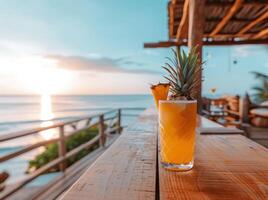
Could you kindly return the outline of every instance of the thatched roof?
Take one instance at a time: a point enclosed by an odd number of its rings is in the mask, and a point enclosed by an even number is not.
[[[232,44],[236,42],[241,44],[268,43],[268,0],[206,0],[205,7],[205,14],[203,38],[205,45],[210,43],[221,44]],[[162,46],[173,46],[174,41],[179,44],[179,43],[183,44],[187,42],[188,34],[188,20],[189,0],[172,0],[168,2],[168,17],[169,39],[167,42],[162,42]]]

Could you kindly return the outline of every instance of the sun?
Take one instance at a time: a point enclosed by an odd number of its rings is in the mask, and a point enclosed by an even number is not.
[[[35,58],[28,59],[23,68],[19,71],[18,76],[20,81],[28,91],[30,91],[36,94],[45,95],[60,94],[67,90],[71,85],[72,78],[72,74],[70,71],[58,68],[53,61],[48,59],[40,58],[33,57]]]
[[[37,70],[29,70],[22,78],[22,80],[27,88],[30,90],[42,95],[48,95],[61,93],[66,89],[67,89],[70,84],[70,75],[68,71],[64,70],[55,69],[51,69],[39,68],[37,72]]]

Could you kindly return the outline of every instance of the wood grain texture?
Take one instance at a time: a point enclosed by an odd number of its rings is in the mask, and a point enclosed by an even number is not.
[[[249,199],[268,199],[268,150],[254,142],[240,135],[197,135],[195,162],[193,170],[186,172],[171,172],[166,170],[159,166],[159,175],[156,170],[156,156],[157,120],[156,113],[152,110],[148,110],[140,116],[137,122],[121,135],[117,141],[90,167],[62,198],[65,200],[82,200],[86,199],[103,200],[119,200],[128,199],[132,200],[141,199],[150,200],[156,199],[158,192],[161,200],[186,199],[230,200]],[[199,128],[225,128],[201,117],[199,120]],[[159,187],[156,187],[158,182],[159,179]]]
[[[248,24],[239,31],[237,35],[239,36],[243,34],[259,23],[268,18],[268,12],[266,12],[261,15],[261,16],[254,20],[250,23]]]
[[[168,5],[168,11],[170,20],[169,25],[169,38],[171,38],[174,34],[174,5],[176,5],[172,3],[174,2],[170,2]]]
[[[65,200],[87,199],[102,200],[126,200],[124,199],[134,200],[138,199],[143,200],[151,200],[155,199],[156,169],[156,160],[157,146],[156,142],[157,130],[157,118],[153,110],[147,110],[138,120],[138,121],[125,131],[122,134],[112,146],[100,157],[97,160],[67,192],[62,198]]]
[[[189,13],[188,15],[189,7],[189,1],[191,0],[185,0],[184,2],[183,9],[183,13],[182,18],[178,27],[177,33],[176,34],[176,38],[179,39],[185,37],[183,38],[187,37],[188,29]]]
[[[257,45],[268,44],[268,39],[245,39],[247,40],[235,41],[203,41],[203,46],[227,46],[238,45],[253,44]],[[181,41],[179,42],[174,41],[168,40],[170,41],[162,41],[154,43],[144,43],[144,48],[164,48],[182,46],[186,46],[189,44],[186,42]]]
[[[199,115],[197,121],[198,125],[198,129],[202,129],[202,128],[206,129],[211,128],[224,128],[223,126],[217,123],[206,118]]]
[[[213,135],[218,134],[218,135],[220,134],[221,135],[226,134],[230,135],[231,134],[238,134],[245,135],[244,131],[233,127],[223,127],[219,128],[203,128],[197,129],[197,133],[200,134],[209,134]]]
[[[202,93],[201,95],[202,89],[202,69],[201,71],[202,65],[202,55],[203,35],[204,31],[205,13],[205,1],[203,0],[192,0],[189,2],[189,6],[188,35],[188,47],[189,49],[196,48],[196,52],[198,55],[198,68],[201,68],[198,72],[198,81],[199,83],[196,89],[198,91],[196,91],[194,96],[197,101],[197,110],[200,115],[202,112]]]
[[[251,38],[254,39],[258,39],[264,37],[264,36],[267,37],[268,33],[268,28],[267,28],[263,30],[258,33]]]
[[[195,164],[193,170],[186,172],[171,172],[159,167],[160,187],[160,199],[163,200],[183,199],[200,200],[204,199],[229,200],[268,199],[268,150],[264,147],[263,147],[241,135],[197,135],[197,139],[195,159]]]
[[[243,0],[236,0],[233,5],[228,12],[217,25],[213,31],[211,33],[212,36],[215,35],[222,30],[222,29],[228,22],[236,12],[241,6],[243,2]]]

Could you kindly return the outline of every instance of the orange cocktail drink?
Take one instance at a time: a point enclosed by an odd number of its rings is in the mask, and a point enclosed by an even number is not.
[[[191,169],[193,166],[194,149],[195,141],[196,117],[197,109],[197,105],[196,101],[165,100],[167,101],[159,101],[159,117],[160,139],[160,148],[161,162],[164,167],[171,170],[175,170],[182,171]]]

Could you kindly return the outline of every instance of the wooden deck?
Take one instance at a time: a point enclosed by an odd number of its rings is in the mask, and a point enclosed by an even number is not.
[[[164,169],[158,164],[157,137],[157,116],[155,110],[149,109],[140,116],[136,123],[123,133],[115,143],[103,154],[98,159],[62,197],[65,200],[73,200],[77,199],[118,200],[128,199],[132,200],[175,199],[238,199],[268,199],[268,150],[256,143],[239,134],[228,134],[220,135],[216,133],[217,129],[223,130],[223,127],[200,118],[200,126],[198,130],[196,146],[195,163],[194,169],[188,172],[171,172]],[[214,129],[216,134],[203,135],[201,130],[210,128]]]

